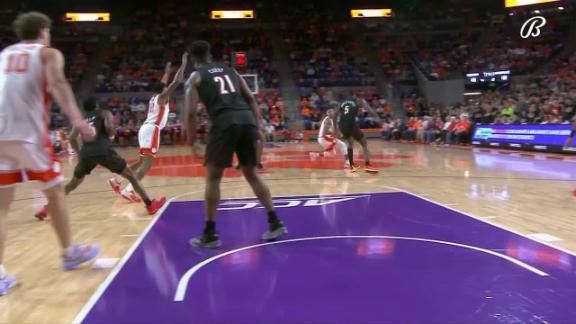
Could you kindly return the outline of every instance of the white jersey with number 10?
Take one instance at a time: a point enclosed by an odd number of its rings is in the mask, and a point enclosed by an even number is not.
[[[49,141],[47,128],[49,121],[50,100],[46,90],[46,83],[44,77],[41,50],[44,46],[40,44],[17,43],[4,49],[0,54],[0,141],[19,141],[44,145]]]

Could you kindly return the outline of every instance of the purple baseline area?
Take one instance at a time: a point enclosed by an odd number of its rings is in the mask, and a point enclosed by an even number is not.
[[[174,296],[179,280],[186,271],[203,260],[227,251],[261,243],[258,239],[267,226],[265,212],[259,208],[219,211],[218,228],[224,244],[221,249],[211,251],[192,249],[187,241],[203,229],[203,201],[175,202],[167,208],[120,271],[84,318],[84,323],[375,323],[393,322],[458,323],[576,322],[576,257],[406,193],[346,194],[359,197],[318,206],[303,206],[304,202],[319,196],[293,197],[277,205],[300,205],[276,210],[291,232],[285,239],[331,236],[393,236],[432,239],[479,247],[515,258],[549,274],[542,276],[501,258],[478,251],[444,244],[400,239],[350,238],[290,242],[250,249],[220,258],[204,266],[190,279],[183,302],[174,302]],[[239,200],[228,200],[223,202],[228,208]]]

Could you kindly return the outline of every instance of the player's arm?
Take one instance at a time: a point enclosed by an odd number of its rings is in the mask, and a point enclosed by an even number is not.
[[[187,53],[185,52],[182,56],[182,63],[175,76],[171,84],[167,87],[164,90],[159,96],[158,101],[160,105],[166,104],[172,94],[183,81],[184,77],[184,73],[187,65]]]
[[[64,71],[64,58],[61,52],[53,48],[43,48],[41,53],[44,66],[44,74],[48,90],[52,97],[62,110],[64,114],[68,117],[73,126],[84,139],[92,139],[94,135],[91,128],[82,117],[70,85],[65,76]]]
[[[115,137],[116,131],[114,126],[114,122],[112,113],[111,112],[107,110],[103,110],[102,113],[102,117],[103,117],[106,130],[107,134],[110,139],[112,139]]]
[[[380,118],[376,112],[377,111],[373,110],[365,99],[359,99],[358,101],[361,107],[369,113],[376,121],[376,122],[380,124],[381,122]]]
[[[172,68],[172,66],[171,62],[167,62],[163,76],[161,80],[161,83],[166,84],[168,83],[170,76]]]
[[[200,84],[201,80],[201,75],[197,72],[193,72],[185,84],[185,115],[187,119],[186,127],[186,131],[188,139],[189,144],[193,145],[195,144],[197,127],[198,127],[197,112],[197,108],[200,101],[199,93],[197,88]]]
[[[342,138],[342,135],[339,128],[339,122],[341,107],[339,104],[335,103],[334,105],[333,103],[334,114],[335,118],[333,120],[334,129],[334,133],[333,135],[337,138]]]
[[[235,72],[239,79],[240,87],[240,93],[246,102],[249,106],[254,116],[259,137],[262,137],[263,134],[261,129],[260,120],[260,112],[257,106],[257,103],[244,78],[241,77],[237,71]],[[263,138],[260,139],[263,140]]]
[[[69,142],[73,150],[78,153],[80,149],[80,146],[79,133],[77,129],[78,128],[73,127],[69,136]]]

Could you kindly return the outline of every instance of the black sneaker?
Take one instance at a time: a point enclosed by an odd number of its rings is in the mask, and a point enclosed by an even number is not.
[[[213,233],[215,234],[203,234],[190,240],[189,243],[192,247],[196,247],[212,249],[220,247],[222,243],[221,242],[217,233]]]
[[[262,239],[266,241],[273,241],[277,239],[279,237],[288,233],[287,229],[283,222],[279,221],[274,223],[269,223],[269,228],[267,232],[266,232],[262,235]]]

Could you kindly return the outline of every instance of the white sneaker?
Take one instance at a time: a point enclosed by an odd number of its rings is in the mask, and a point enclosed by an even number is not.
[[[138,203],[142,201],[140,197],[133,191],[125,189],[123,189],[121,193],[122,198],[123,198],[128,201]]]
[[[6,275],[4,278],[0,279],[0,296],[6,295],[7,294],[9,289],[17,285],[18,283],[17,279],[16,278],[12,276]]]

